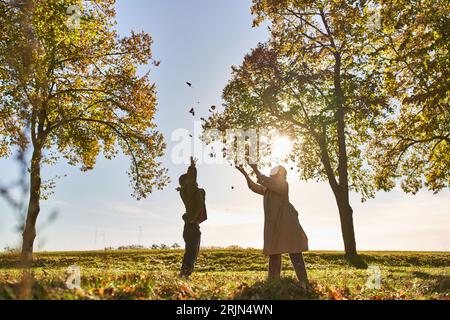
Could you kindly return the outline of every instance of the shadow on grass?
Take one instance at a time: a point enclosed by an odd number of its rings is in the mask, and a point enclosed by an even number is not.
[[[241,300],[314,300],[319,299],[319,295],[312,289],[306,290],[301,288],[298,281],[293,278],[279,278],[281,279],[271,280],[259,281],[250,286],[246,285],[243,285],[240,292],[234,296],[234,299]]]
[[[166,268],[171,265],[173,270],[177,269],[182,257],[182,251],[172,251],[145,250],[141,251],[103,251],[56,253],[36,253],[32,268],[42,268],[46,269],[65,268],[74,264],[84,267],[106,269],[112,266],[132,270],[138,263],[144,268],[151,266]],[[355,268],[366,269],[368,265],[374,265],[390,267],[448,267],[450,263],[450,253],[440,253],[388,252],[362,252],[356,257],[347,257],[341,252],[309,252],[304,255],[308,268],[320,268],[324,266],[338,268]],[[196,269],[204,272],[221,271],[265,271],[267,267],[267,260],[260,250],[202,250],[200,254]],[[4,254],[0,253],[0,269],[13,269],[20,268],[18,255]],[[287,269],[292,270],[291,263],[286,254],[283,258],[283,263]]]
[[[34,277],[33,273],[23,272],[21,278],[17,280],[19,281],[0,284],[0,300],[45,300],[49,299],[48,293],[46,288],[38,281]],[[57,280],[52,280],[52,287],[65,288],[65,284],[61,281]]]
[[[429,280],[437,277],[439,276],[432,275],[432,274],[420,271],[413,271],[412,273],[414,277],[422,279]]]
[[[368,267],[368,265],[364,259],[359,255],[345,255],[345,260],[352,266],[358,269],[367,269]]]
[[[79,260],[73,258],[69,259],[65,258],[55,259],[54,260],[43,258],[34,258],[34,261],[32,263],[32,268],[54,268],[67,267],[71,265],[76,264]],[[13,255],[3,255],[0,260],[0,269],[23,269],[23,265],[20,261],[20,257]]]
[[[429,290],[430,291],[437,292],[441,294],[450,292],[450,276],[448,275],[436,275],[424,272],[418,271],[414,271],[416,272],[412,272],[413,276],[420,279],[429,281],[431,282],[431,286]]]

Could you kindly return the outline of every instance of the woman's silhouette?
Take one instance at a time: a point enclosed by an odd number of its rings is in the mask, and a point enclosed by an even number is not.
[[[294,269],[302,287],[307,287],[309,283],[302,252],[308,251],[308,239],[301,226],[298,219],[298,213],[289,201],[289,187],[286,180],[287,172],[285,168],[280,165],[271,170],[270,178],[261,174],[256,165],[250,165],[257,177],[257,184],[253,181],[241,165],[237,169],[245,176],[249,188],[254,192],[264,196],[264,212],[265,216],[264,233],[264,252],[269,258],[269,278],[276,278],[280,276],[281,272],[281,255],[284,253],[289,253]]]

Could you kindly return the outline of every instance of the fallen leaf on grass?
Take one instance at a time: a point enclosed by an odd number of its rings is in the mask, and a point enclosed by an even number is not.
[[[329,288],[329,298],[332,300],[346,300],[339,290],[334,288]]]

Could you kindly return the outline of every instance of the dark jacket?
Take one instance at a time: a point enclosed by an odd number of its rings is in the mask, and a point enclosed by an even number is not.
[[[207,214],[205,202],[205,198],[206,194],[205,190],[198,187],[197,180],[197,169],[193,166],[188,167],[186,183],[179,188],[180,195],[183,202],[185,206],[186,211],[183,216],[183,220],[187,223],[192,223],[199,224],[203,222],[207,219]]]

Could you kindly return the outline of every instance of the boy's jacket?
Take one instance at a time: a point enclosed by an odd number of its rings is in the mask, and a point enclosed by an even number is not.
[[[192,166],[188,168],[186,184],[178,189],[181,197],[186,209],[186,212],[183,216],[183,220],[187,223],[194,223],[199,224],[207,220],[207,212],[205,203],[205,199],[206,193],[204,189],[198,187],[197,180],[197,172],[196,168]]]

